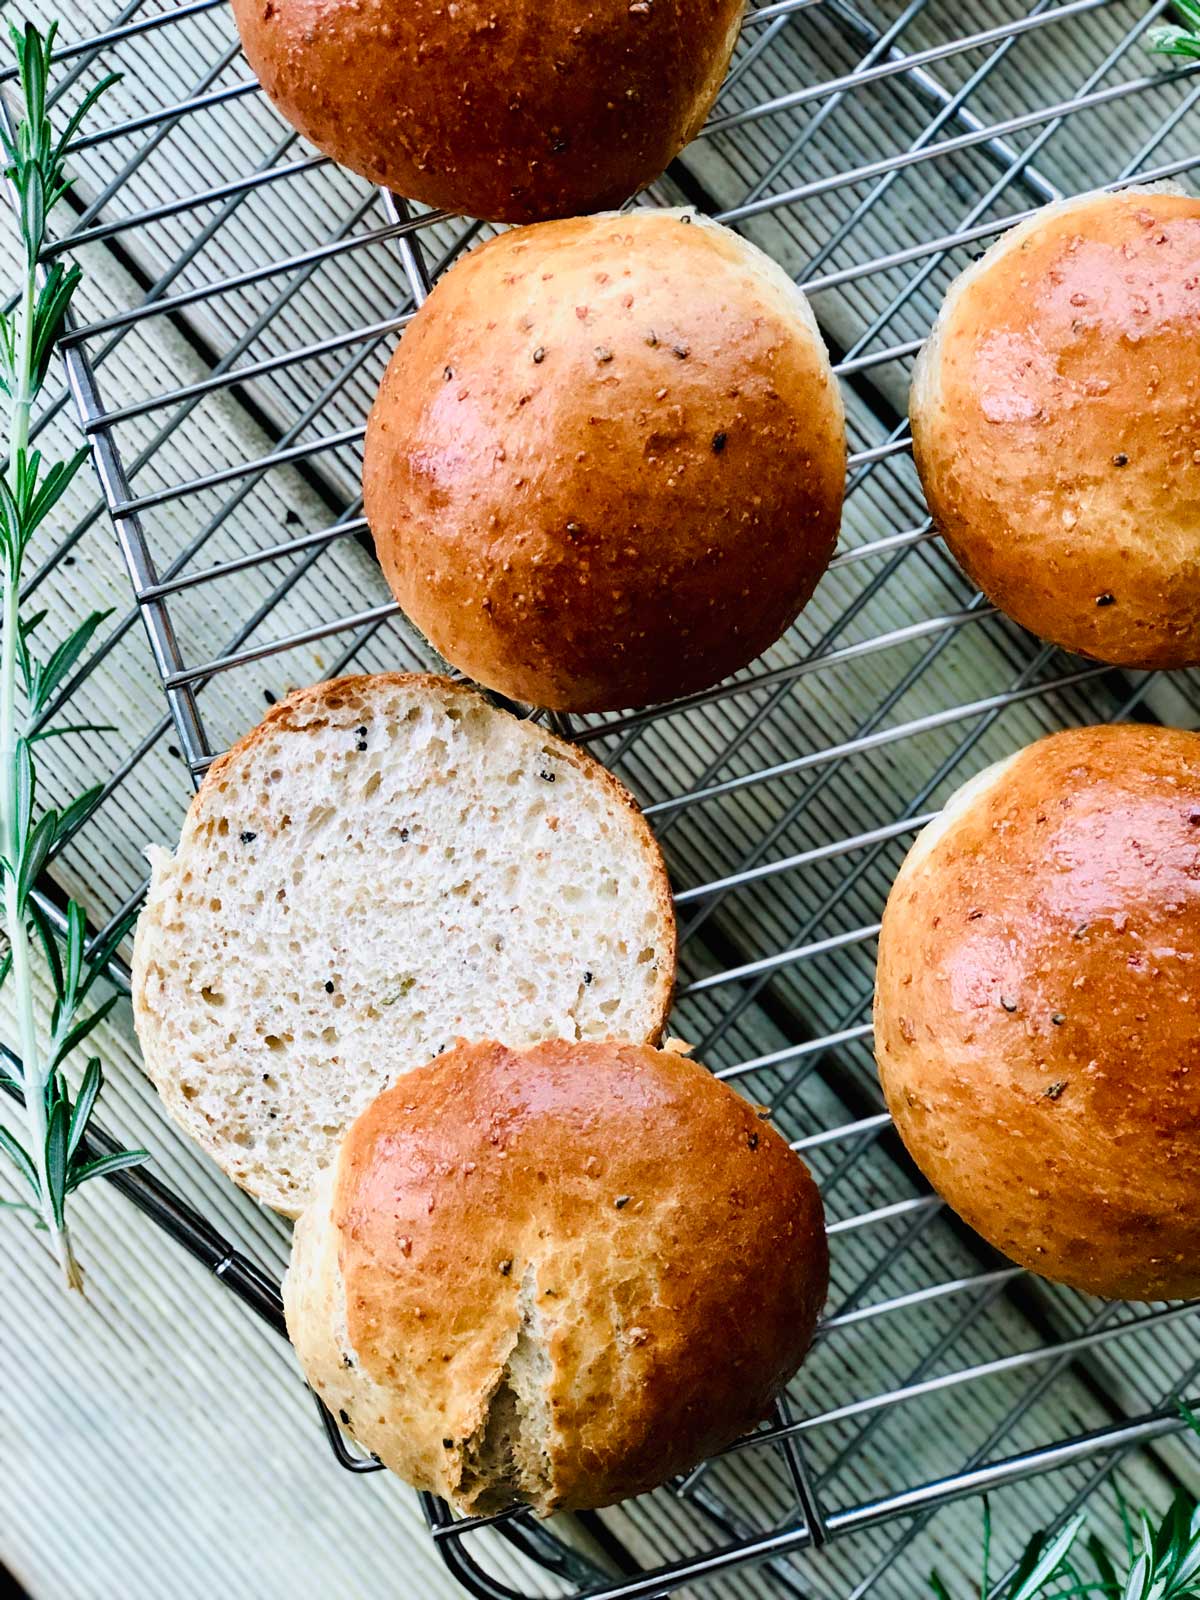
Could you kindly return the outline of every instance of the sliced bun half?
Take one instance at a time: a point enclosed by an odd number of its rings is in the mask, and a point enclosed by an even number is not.
[[[397,675],[337,679],[291,695],[211,768],[192,805],[175,856],[155,851],[150,895],[137,929],[133,977],[135,1020],[149,1072],[172,1115],[240,1185],[281,1212],[298,1215],[349,1123],[394,1079],[462,1038],[498,1037],[518,1047],[546,1038],[658,1040],[671,1003],[675,952],[674,910],[661,854],[629,793],[593,759],[541,728],[492,707],[479,695],[442,677]]]

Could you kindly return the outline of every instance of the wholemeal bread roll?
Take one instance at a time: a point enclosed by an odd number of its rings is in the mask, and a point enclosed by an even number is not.
[[[518,1047],[545,1038],[658,1040],[669,1010],[676,952],[673,907],[661,855],[630,795],[582,751],[487,704],[479,695],[439,677],[347,677],[294,693],[210,769],[193,803],[175,856],[153,852],[153,880],[136,935],[133,971],[135,1019],[146,1065],[170,1113],[242,1187],[287,1215],[298,1215],[349,1122],[386,1086],[462,1036],[498,1036]]]
[[[310,1383],[352,1436],[412,1484],[447,1498],[465,1513],[488,1513],[520,1501],[544,1512],[601,1506],[650,1489],[756,1425],[806,1353],[827,1288],[828,1262],[820,1197],[803,1163],[748,1103],[697,1065],[677,1055],[632,1045],[547,1043],[521,1053],[480,1042],[462,1047],[410,1075],[359,1116],[296,1231],[284,1295],[289,1331]]]
[[[1038,1273],[1108,1298],[1155,1299],[1200,1295],[1200,873],[1200,735],[1155,727],[1109,726],[1071,730],[1042,740],[972,780],[916,841],[891,891],[881,932],[875,1007],[876,1053],[888,1105],[911,1156],[950,1205],[997,1249]]]
[[[363,480],[366,509],[381,561],[397,599],[443,654],[474,678],[521,701],[567,710],[601,710],[665,700],[708,686],[748,663],[778,638],[807,601],[831,556],[837,535],[845,471],[844,422],[838,387],[808,304],[783,271],[749,243],[687,211],[642,211],[510,231],[468,255],[441,280],[402,338],[379,390],[367,433]]]
[[[1200,398],[1196,377],[1200,330],[1200,199],[1166,191],[1128,190],[1053,204],[1007,234],[955,282],[913,374],[911,415],[916,462],[934,521],[965,571],[995,604],[1032,632],[1069,650],[1119,665],[1172,668],[1200,663]]]
[[[382,185],[428,204],[492,220],[526,222],[618,205],[659,175],[699,130],[723,80],[740,26],[744,0],[510,0],[502,7],[463,0],[232,0],[245,54],[271,100],[295,127],[332,158]]]

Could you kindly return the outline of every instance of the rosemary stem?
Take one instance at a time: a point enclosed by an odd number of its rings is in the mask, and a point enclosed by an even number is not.
[[[66,323],[80,268],[54,265],[43,275],[39,269],[49,213],[66,193],[65,155],[86,114],[120,76],[108,73],[85,92],[57,142],[49,113],[49,87],[57,22],[42,32],[30,21],[6,28],[16,57],[20,104],[12,111],[0,95],[0,174],[10,189],[25,259],[15,306],[0,312],[0,388],[7,402],[7,432],[0,446],[0,939],[8,938],[0,978],[11,985],[20,1063],[16,1070],[24,1101],[24,1143],[4,1128],[0,1144],[37,1203],[0,1202],[39,1217],[69,1290],[84,1287],[65,1216],[68,1197],[85,1182],[143,1163],[150,1154],[133,1148],[94,1156],[82,1137],[104,1080],[99,1055],[89,1057],[73,1097],[64,1063],[111,1011],[115,995],[81,1012],[90,990],[133,919],[123,918],[97,950],[88,951],[84,910],[73,898],[67,903],[63,947],[38,902],[30,896],[53,848],[78,826],[99,786],[62,808],[38,804],[35,777],[35,726],[108,613],[93,610],[45,656],[29,639],[46,612],[21,616],[22,574],[29,541],[72,484],[87,452],[47,463],[31,445],[31,418],[51,355]],[[52,994],[49,1019],[42,1018],[33,976],[45,946],[42,973]]]
[[[50,1234],[70,1287],[77,1287],[78,1268],[71,1270],[73,1259],[69,1240],[61,1237],[50,1201],[50,1189],[46,1168],[47,1132],[45,1078],[41,1065],[34,1005],[30,943],[27,930],[15,904],[16,894],[15,880],[10,874],[5,899],[5,920],[12,958],[12,977],[16,1000],[18,1037],[21,1055],[21,1077],[26,1109],[29,1153],[37,1174],[41,1195],[41,1217]]]
[[[32,368],[32,345],[36,305],[36,257],[27,260],[25,279],[18,315],[15,372],[16,379],[10,423],[9,466],[10,487],[15,490],[18,463],[29,443],[30,419],[35,393]],[[14,575],[18,587],[20,578],[20,560],[13,563],[17,569]],[[11,614],[16,617],[15,603]],[[19,592],[13,599],[19,602]]]
[[[0,644],[0,761],[4,780],[0,784],[0,833],[6,858],[14,868],[17,848],[16,761],[17,728],[16,699],[20,588],[23,549],[18,529],[12,529],[4,578],[2,637]],[[32,400],[30,358],[35,285],[33,267],[28,265],[19,309],[16,378],[11,414],[8,471],[10,487],[15,490],[18,462],[28,442]],[[6,920],[12,937],[12,900],[6,895]]]
[[[30,939],[18,899],[16,864],[20,847],[17,798],[17,741],[25,729],[18,726],[17,688],[20,588],[23,548],[15,528],[5,571],[0,666],[0,825],[9,866],[4,902],[5,930],[10,946],[29,1151],[39,1183],[41,1215],[69,1289],[82,1288],[82,1278],[66,1228],[58,1225],[53,1209],[47,1163],[47,1072],[40,1049],[35,1011]],[[15,497],[20,464],[28,445],[35,384],[32,368],[32,346],[36,301],[36,256],[29,252],[17,324],[15,379],[11,414],[8,468],[9,484]]]

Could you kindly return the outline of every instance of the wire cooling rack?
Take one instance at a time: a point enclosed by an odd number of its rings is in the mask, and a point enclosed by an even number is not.
[[[779,0],[750,11],[730,76],[706,131],[640,204],[694,203],[772,252],[811,296],[845,390],[851,450],[843,543],[817,596],[791,633],[739,678],[667,707],[556,722],[620,773],[642,800],[669,857],[682,929],[676,1029],[712,1068],[769,1108],[818,1176],[832,1225],[833,1289],[816,1348],[773,1420],[724,1456],[651,1496],[592,1518],[538,1525],[524,1513],[463,1521],[426,1496],[431,1533],[459,1580],[480,1596],[517,1594],[487,1554],[500,1534],[528,1557],[526,1593],[648,1598],[703,1579],[729,1595],[912,1596],[935,1549],[949,1577],[974,1565],[931,1521],[938,1508],[984,1489],[1007,1490],[1025,1529],[1067,1513],[1137,1444],[1162,1478],[1184,1470],[1171,1402],[1200,1376],[1200,1328],[1191,1306],[1103,1304],[1026,1277],[958,1225],[907,1162],[885,1116],[869,1050],[874,943],[886,890],[911,839],[957,784],[999,756],[1060,725],[1121,717],[1200,723],[1200,680],[1114,672],[1041,645],[986,606],[932,535],[911,461],[904,410],[910,364],[950,278],[1006,227],[1047,201],[1088,188],[1187,177],[1198,157],[1200,77],[1153,63],[1142,46],[1165,1]],[[56,859],[46,898],[72,888],[111,923],[142,895],[150,777],[169,773],[180,803],[214,757],[289,686],[339,672],[438,664],[388,601],[357,499],[363,421],[390,347],[441,272],[488,229],[381,193],[314,154],[273,114],[244,65],[225,0],[133,1],[60,49],[65,106],[107,69],[124,72],[102,125],[76,140],[74,215],[49,252],[69,251],[86,269],[65,356],[67,384],[38,426],[73,402],[89,438],[103,494],[45,557],[29,589],[62,579],[88,531],[109,515],[134,592],[61,697],[82,706],[144,627],[168,705],[128,733],[95,808]],[[265,1319],[281,1327],[277,1284],[251,1258],[151,1176],[130,1172],[116,1181]],[[329,1440],[343,1466],[369,1471],[331,1427]]]

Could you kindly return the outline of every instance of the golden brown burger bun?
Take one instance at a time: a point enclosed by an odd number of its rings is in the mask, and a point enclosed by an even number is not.
[[[334,160],[407,197],[485,219],[524,222],[616,206],[657,177],[698,132],[723,80],[740,25],[744,0],[511,0],[502,8],[463,0],[232,0],[246,56],[271,100],[294,127]]]
[[[649,1489],[738,1437],[762,1419],[806,1352],[826,1293],[828,1264],[821,1200],[804,1164],[746,1101],[687,1058],[642,1046],[556,1042],[515,1053],[496,1043],[461,1045],[386,1092],[354,1122],[319,1194],[298,1225],[284,1291],[289,1331],[309,1381],[355,1439],[416,1487],[442,1494],[465,1513],[485,1513],[519,1501],[546,1511],[597,1507]]]
[[[662,701],[709,686],[754,659],[781,635],[809,598],[835,547],[845,472],[844,422],[838,387],[809,306],[784,272],[745,240],[686,211],[641,211],[512,230],[467,256],[442,279],[405,333],[385,375],[368,426],[363,477],[366,511],[385,572],[401,606],[446,657],[476,680],[521,701],[567,710],[602,710]]]
[[[1076,729],[1041,740],[968,784],[916,841],[893,887],[881,932],[875,1006],[876,1054],[889,1108],[912,1158],[947,1202],[998,1250],[1040,1274],[1107,1298],[1158,1299],[1200,1295],[1200,734],[1130,725]]]
[[[911,414],[916,462],[935,523],[964,570],[999,608],[1039,636],[1075,652],[1120,665],[1173,668],[1200,663],[1200,393],[1196,357],[1200,344],[1200,200],[1171,192],[1131,190],[1055,204],[1007,234],[955,282],[913,375]]]

